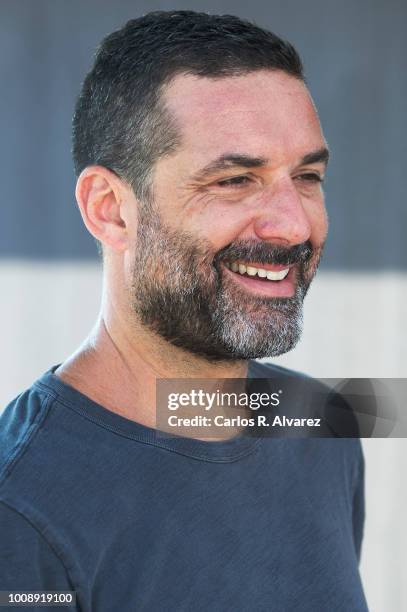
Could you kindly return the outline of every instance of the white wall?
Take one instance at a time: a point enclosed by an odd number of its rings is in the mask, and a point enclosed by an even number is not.
[[[407,273],[324,273],[320,272],[306,300],[304,333],[300,345],[289,354],[274,361],[319,377],[337,378],[360,377],[407,377],[407,353],[405,329],[407,318]],[[1,297],[0,308],[2,378],[0,382],[0,402],[2,406],[51,366],[62,361],[77,347],[90,329],[98,313],[101,289],[101,271],[99,263],[55,264],[4,261],[0,262]],[[362,577],[371,612],[401,612],[407,609],[407,586],[404,577],[407,560],[407,534],[404,520],[407,504],[407,492],[404,475],[407,468],[407,439],[375,439],[363,441],[366,463],[366,495],[367,511],[361,569]]]

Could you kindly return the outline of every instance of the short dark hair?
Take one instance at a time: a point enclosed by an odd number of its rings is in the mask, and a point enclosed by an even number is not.
[[[162,100],[163,88],[178,74],[191,74],[204,77],[223,77],[239,75],[262,69],[281,70],[304,81],[303,69],[300,57],[292,45],[272,33],[236,16],[224,15],[213,15],[191,11],[157,11],[129,21],[120,29],[107,36],[97,51],[93,67],[86,77],[77,101],[73,122],[73,156],[77,175],[87,166],[94,164],[105,166],[127,181],[141,200],[149,197],[150,174],[154,164],[160,157],[176,149],[180,141],[179,133]]]

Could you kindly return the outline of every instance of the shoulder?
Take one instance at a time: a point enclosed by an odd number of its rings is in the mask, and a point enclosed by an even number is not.
[[[62,590],[71,590],[70,584],[65,564],[61,559],[60,552],[49,532],[50,524],[42,510],[35,501],[41,494],[49,489],[47,463],[52,464],[49,457],[42,457],[38,452],[49,412],[55,398],[52,394],[35,383],[15,399],[0,413],[0,528],[1,532],[0,573],[8,590],[17,590],[23,583],[26,590],[48,590],[50,584]],[[36,559],[36,564],[32,564],[31,559]]]
[[[34,384],[34,385],[22,393],[10,403],[0,414],[0,484],[4,481],[37,434],[47,416],[51,404],[54,398],[52,394]]]

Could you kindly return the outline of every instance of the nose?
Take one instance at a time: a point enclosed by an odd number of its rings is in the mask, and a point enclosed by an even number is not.
[[[280,243],[290,245],[300,244],[308,240],[311,234],[311,226],[310,221],[304,209],[301,197],[291,179],[287,180],[282,180],[264,192],[259,212],[254,222],[254,230],[258,238],[272,242]]]

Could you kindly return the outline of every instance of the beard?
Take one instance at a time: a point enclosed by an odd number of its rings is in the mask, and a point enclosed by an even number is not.
[[[141,209],[130,293],[131,309],[145,327],[174,345],[208,360],[243,360],[275,356],[288,352],[297,344],[302,332],[302,307],[303,301],[319,263],[323,246],[314,249],[309,241],[287,248],[256,241],[236,241],[215,254],[209,241],[194,238],[190,233],[173,230],[163,225],[156,208],[145,204]],[[287,298],[256,296],[242,289],[223,269],[222,263],[236,260],[297,266],[295,294]]]

